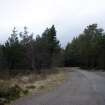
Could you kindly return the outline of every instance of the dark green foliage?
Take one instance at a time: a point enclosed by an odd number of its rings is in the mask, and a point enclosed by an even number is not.
[[[103,29],[97,27],[97,24],[93,24],[88,26],[87,27],[82,34],[81,34],[77,37],[73,39],[71,43],[68,43],[64,51],[63,49],[62,49],[59,42],[56,37],[56,31],[54,26],[53,24],[51,28],[46,28],[46,29],[42,34],[41,36],[37,35],[35,39],[33,37],[33,33],[31,34],[27,31],[27,27],[24,27],[24,31],[19,33],[20,34],[17,33],[16,28],[14,28],[11,35],[5,43],[4,45],[0,45],[0,69],[3,70],[8,70],[12,75],[12,73],[15,74],[15,69],[18,70],[26,70],[26,69],[30,71],[32,70],[36,70],[37,73],[41,73],[43,69],[48,68],[56,67],[61,66],[78,66],[88,68],[96,68],[105,69],[105,35],[103,31]]]
[[[34,50],[35,56],[34,54],[35,60],[34,58],[35,64],[36,69],[39,69],[38,71],[40,74],[40,70],[42,68],[50,68],[56,66],[58,66],[60,62],[59,63],[57,62],[55,66],[55,63],[54,65],[55,61],[58,61],[60,59],[54,59],[57,58],[59,56],[60,58],[61,50],[60,45],[58,40],[56,38],[56,31],[54,26],[50,27],[52,28],[48,28],[43,32],[42,37],[38,36],[37,36],[35,41],[34,44]]]
[[[24,70],[26,69],[31,70],[35,70],[38,72],[36,73],[41,73],[41,69],[54,67],[57,66],[61,66],[63,61],[62,56],[63,55],[62,50],[60,46],[59,42],[56,37],[56,31],[54,25],[50,28],[48,28],[43,32],[42,36],[37,35],[35,39],[33,37],[33,33],[31,34],[27,31],[27,27],[24,27],[24,31],[18,34],[15,27],[14,28],[11,35],[5,43],[4,45],[0,45],[0,68],[4,69],[9,70],[10,74],[15,74],[15,69],[19,69],[21,73],[22,68]]]
[[[18,85],[14,85],[16,86],[8,87],[8,86],[0,88],[0,99],[5,99],[5,103],[7,103],[11,101],[12,100],[14,100],[20,97],[22,92],[23,94],[24,92]]]
[[[103,29],[99,28],[97,28],[97,24],[93,24],[91,25],[90,25],[85,29],[83,33],[76,38],[73,39],[72,42],[67,45],[65,52],[65,65],[68,66],[78,66],[82,67],[87,68],[105,69],[105,35],[103,31]]]

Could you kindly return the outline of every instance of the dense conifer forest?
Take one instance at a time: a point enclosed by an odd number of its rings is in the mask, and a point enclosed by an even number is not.
[[[68,66],[78,66],[83,68],[96,69],[105,69],[105,33],[103,29],[102,28],[98,28],[97,24],[93,24],[88,26],[84,29],[84,30],[79,36],[74,38],[71,43],[68,43],[65,50],[65,65]]]
[[[6,70],[11,73],[12,72],[13,74],[14,70],[20,70],[18,71],[25,70],[34,70],[35,72],[40,74],[42,71],[42,70],[46,69],[46,68],[50,70],[49,68],[58,67],[76,66],[84,68],[95,69],[105,69],[105,34],[103,29],[102,28],[98,28],[97,24],[94,24],[87,26],[81,34],[73,39],[70,43],[69,42],[65,48],[62,48],[60,42],[57,38],[55,26],[53,24],[50,28],[46,28],[46,30],[41,34],[43,35],[37,35],[36,38],[33,37],[34,33],[30,34],[25,26],[23,32],[18,32],[16,28],[14,26],[14,30],[13,28],[12,33],[8,39],[5,43],[0,45],[0,70],[2,71]]]

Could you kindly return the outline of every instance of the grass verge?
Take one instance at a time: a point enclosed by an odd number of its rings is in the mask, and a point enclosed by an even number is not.
[[[17,99],[23,96],[32,94],[32,93],[36,94],[34,93],[40,93],[45,92],[51,90],[57,86],[58,85],[62,84],[66,78],[65,72],[66,73],[64,70],[64,68],[60,68],[58,69],[57,67],[57,72],[53,73],[46,74],[42,75],[43,74],[39,75],[33,74],[34,73],[27,75],[21,75],[21,76],[19,75],[15,77],[10,79],[11,80],[0,80],[0,105],[6,105],[6,104],[11,102],[12,101]]]

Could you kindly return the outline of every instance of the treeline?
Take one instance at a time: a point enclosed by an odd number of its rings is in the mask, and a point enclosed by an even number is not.
[[[50,68],[54,67],[63,66],[63,52],[61,48],[60,43],[57,39],[56,36],[56,31],[54,25],[50,28],[47,28],[40,37],[38,34],[35,39],[34,37],[33,39],[33,33],[31,34],[27,31],[27,27],[24,27],[24,31],[22,32],[17,32],[16,28],[14,28],[11,35],[6,42],[2,45],[0,45],[0,66],[1,70],[9,70],[11,72],[12,70],[12,72],[17,69],[18,70],[36,70],[37,73],[41,73],[41,70],[46,68]]]
[[[77,37],[74,38],[71,43],[68,43],[67,47],[66,45],[65,54],[65,66],[79,66],[83,68],[87,68],[91,69],[95,68],[96,69],[105,69],[105,34],[103,29],[102,28],[98,28],[96,23],[91,25],[87,26],[87,28],[83,30],[85,31]]]
[[[54,25],[50,28],[46,28],[46,30],[41,34],[43,35],[37,35],[35,39],[33,36],[33,32],[31,35],[27,30],[27,26],[26,28],[25,26],[23,32],[17,32],[16,28],[14,28],[11,35],[5,43],[0,45],[0,71],[5,70],[9,70],[7,71],[12,72],[15,70],[33,70],[37,72],[35,73],[40,73],[43,71],[41,70],[48,69],[53,67],[70,66],[78,66],[84,68],[90,68],[101,69],[105,69],[105,34],[103,29],[97,27],[97,24],[93,24],[88,26],[84,29],[83,33],[79,35],[80,36],[74,38],[71,42],[67,44],[66,48],[62,49],[59,41],[56,36],[56,30],[54,26]]]

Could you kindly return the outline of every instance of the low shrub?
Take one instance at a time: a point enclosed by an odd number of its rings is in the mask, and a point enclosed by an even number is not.
[[[22,93],[23,94],[29,93],[27,92],[29,91],[24,91],[17,85],[16,85],[9,87],[10,86],[6,87],[8,86],[4,87],[3,85],[3,88],[0,88],[0,99],[6,100],[5,103],[8,103],[12,100],[14,100],[20,97]]]

